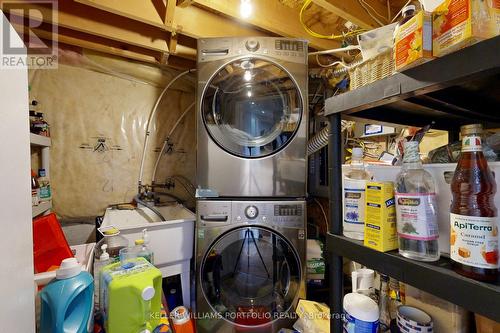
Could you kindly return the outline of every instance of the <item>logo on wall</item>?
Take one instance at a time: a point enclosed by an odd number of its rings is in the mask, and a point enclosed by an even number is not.
[[[124,149],[119,145],[113,144],[110,143],[111,139],[103,136],[99,136],[90,138],[95,140],[93,144],[87,143],[82,143],[79,147],[80,149],[89,150],[93,152],[102,153],[104,153],[108,151],[120,151]]]

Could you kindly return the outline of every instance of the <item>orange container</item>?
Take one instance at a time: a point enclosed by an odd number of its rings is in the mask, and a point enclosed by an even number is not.
[[[56,269],[58,268],[63,259],[73,257],[73,254],[69,246],[59,223],[54,212],[45,216],[40,217],[33,220],[33,233],[34,255],[34,259],[35,273],[40,273]]]
[[[171,316],[173,324],[174,332],[177,333],[195,333],[195,330],[193,321],[190,317],[189,311],[186,307],[182,306],[177,306],[179,307],[174,308],[172,312],[171,311]]]

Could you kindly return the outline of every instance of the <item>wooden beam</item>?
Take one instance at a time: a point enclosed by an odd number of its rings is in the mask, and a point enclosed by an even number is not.
[[[309,36],[300,23],[299,18],[300,8],[291,8],[282,4],[278,1],[260,0],[252,0],[253,14],[250,18],[243,20],[240,16],[239,8],[240,4],[240,0],[194,0],[195,5],[201,8],[211,10],[236,20],[244,24],[250,24],[270,32],[277,35],[291,37],[307,39],[313,48],[322,49],[335,48],[340,47],[340,42],[332,40],[316,38]]]
[[[165,26],[162,18],[165,13],[165,5],[162,0],[141,1],[135,0],[74,0],[81,3],[122,16],[129,17],[144,23],[172,31],[176,29],[179,34],[188,36],[196,39],[206,37],[237,36],[261,36],[278,35],[290,37],[302,38],[310,40],[311,46],[318,49],[337,48],[340,43],[329,40],[313,38],[307,35],[301,26],[298,17],[298,10],[282,5],[277,1],[261,0],[253,0],[255,15],[249,22],[242,21],[239,16],[239,0],[221,0],[217,1],[201,0],[192,0],[195,6],[191,5],[184,7],[180,6],[176,7],[174,16],[175,26]]]
[[[23,5],[27,9],[36,9],[34,10],[24,10],[23,13],[30,13],[30,17],[34,19],[74,30],[95,35],[100,37],[112,39],[121,42],[161,52],[168,52],[168,47],[167,43],[169,35],[166,31],[154,28],[146,24],[114,15],[67,0],[59,2],[58,15],[57,21],[54,20],[53,15],[48,15],[51,8],[31,3],[27,3]]]
[[[165,0],[167,1],[166,6],[166,13],[164,21],[166,26],[168,27],[170,31],[177,29],[174,22],[174,18],[176,6],[176,0]]]
[[[373,29],[381,26],[367,13],[365,8],[361,5],[359,0],[351,0],[347,1],[343,0],[313,0],[313,3],[331,12],[332,12],[364,29]],[[379,17],[371,11],[371,9],[367,7],[376,18],[386,24],[388,21],[386,17],[388,8],[378,1],[376,0],[364,0],[364,1],[386,19]]]
[[[194,3],[194,0],[177,0],[177,6],[184,7],[186,7]]]

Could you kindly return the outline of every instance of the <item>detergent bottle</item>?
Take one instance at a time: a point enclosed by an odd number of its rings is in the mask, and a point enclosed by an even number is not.
[[[56,277],[43,288],[40,295],[41,303],[40,326],[40,333],[64,333],[68,332],[77,333],[86,333],[91,332],[92,326],[93,300],[93,291],[94,285],[92,276],[88,272],[82,271],[82,267],[75,258],[68,258],[63,260],[59,268],[56,272]]]

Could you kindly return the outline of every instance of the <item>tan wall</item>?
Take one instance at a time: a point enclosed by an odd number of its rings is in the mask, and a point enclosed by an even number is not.
[[[50,175],[52,185],[54,211],[61,217],[66,219],[92,217],[103,214],[107,205],[130,201],[137,192],[137,183],[147,118],[164,84],[147,84],[79,67],[60,64],[58,70],[39,70],[30,73],[31,97],[40,101],[40,107],[50,125],[52,139]],[[157,151],[168,132],[184,109],[194,101],[194,85],[188,81],[184,80],[173,86],[183,89],[169,91],[160,105],[157,118],[154,122],[144,175],[145,182],[150,184],[153,165],[158,155]],[[163,177],[174,174],[184,175],[194,182],[195,174],[195,119],[193,109],[173,134],[174,150],[183,150],[185,153],[175,153],[163,156],[160,166],[159,176]],[[93,150],[99,136],[106,138],[106,145],[109,150],[101,152]],[[180,186],[176,186],[176,194],[185,199],[189,198]],[[167,82],[176,72],[164,73],[161,81]],[[154,72],[157,78],[162,71],[151,68],[147,71]],[[122,150],[112,150],[115,145],[119,146]],[[108,59],[106,65],[114,61]],[[92,149],[81,148],[86,145]]]

